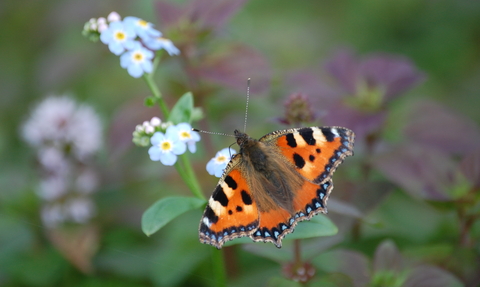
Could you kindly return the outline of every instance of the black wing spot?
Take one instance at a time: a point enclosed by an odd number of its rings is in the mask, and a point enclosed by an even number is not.
[[[287,145],[293,148],[296,147],[297,147],[297,145],[294,135],[291,133],[286,135]]]
[[[212,198],[216,201],[218,201],[223,207],[227,206],[229,201],[222,187],[220,186],[218,186],[212,196]]]
[[[240,206],[237,206],[236,209],[237,212],[242,212],[243,210],[244,209]]]
[[[296,153],[294,153],[293,158],[294,161],[296,166],[299,168],[303,168],[305,165],[305,159],[304,161],[303,157]]]
[[[304,128],[299,131],[299,133],[303,138],[308,145],[315,145],[316,143],[316,141],[313,135],[313,129],[311,128]]]
[[[214,224],[217,223],[219,218],[215,213],[212,208],[208,205],[207,204],[206,209],[204,215],[207,219],[208,217],[209,222]]]
[[[321,149],[319,148],[317,148],[316,151],[317,153],[321,153]]]
[[[315,159],[315,156],[311,155],[310,154],[309,159],[312,163]]]
[[[335,135],[332,131],[331,128],[323,128],[321,129],[323,134],[328,142],[330,142],[334,141]]]
[[[253,202],[251,196],[244,190],[241,191],[242,201],[247,205],[251,205]]]
[[[228,214],[231,215],[233,214],[232,210],[228,210]]]
[[[237,189],[238,186],[236,182],[232,177],[228,175],[229,176],[226,176],[224,180],[227,185],[233,190]]]

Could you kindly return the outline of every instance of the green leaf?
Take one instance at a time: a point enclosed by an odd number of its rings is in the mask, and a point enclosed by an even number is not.
[[[201,120],[204,116],[203,109],[200,107],[194,107],[194,108],[191,115],[191,121],[193,122]]]
[[[204,205],[206,201],[193,197],[167,197],[159,200],[151,206],[146,210],[142,217],[142,229],[145,234],[149,236],[159,230],[169,222],[184,213],[191,210],[196,209]]]
[[[305,286],[299,282],[297,282],[290,280],[286,278],[280,277],[273,277],[268,281],[268,285],[266,286],[272,287],[270,286],[281,287],[300,287]]]
[[[304,221],[299,223],[295,228],[295,232],[286,235],[282,240],[283,242],[295,239],[300,239],[317,237],[324,236],[330,236],[334,235],[338,232],[338,228],[336,226],[329,218],[322,214],[319,214],[308,221]],[[253,241],[247,237],[238,238],[228,242],[224,245],[227,246],[243,243],[252,243]]]
[[[300,239],[324,236],[331,236],[337,234],[338,230],[337,226],[326,216],[322,214],[319,214],[311,219],[310,221],[305,221],[298,224],[295,229],[295,232],[286,236],[284,240]]]
[[[191,118],[193,110],[193,96],[191,92],[187,92],[180,98],[172,109],[169,116],[168,121],[170,121],[174,123],[174,124],[178,124],[184,122],[191,123]]]

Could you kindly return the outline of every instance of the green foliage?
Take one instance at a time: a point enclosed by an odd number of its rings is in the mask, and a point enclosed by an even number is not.
[[[179,99],[172,109],[169,116],[168,121],[170,121],[176,124],[184,122],[191,123],[192,118],[192,114],[194,110],[193,101],[193,96],[191,92],[187,92]]]
[[[145,234],[149,236],[156,232],[168,223],[180,215],[188,211],[199,208],[205,204],[205,201],[197,198],[191,197],[167,197],[159,200],[146,210],[142,217],[142,229]]]

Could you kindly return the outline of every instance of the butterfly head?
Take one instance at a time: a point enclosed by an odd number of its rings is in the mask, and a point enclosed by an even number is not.
[[[238,131],[240,130],[235,130],[234,133],[234,135],[236,139],[237,144],[242,148],[250,145],[255,143],[257,141],[253,139],[245,133]]]

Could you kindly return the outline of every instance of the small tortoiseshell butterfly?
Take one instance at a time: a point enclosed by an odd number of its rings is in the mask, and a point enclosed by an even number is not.
[[[202,243],[210,244],[220,249],[225,242],[238,237],[248,236],[255,241],[271,242],[280,249],[284,235],[292,232],[298,222],[312,218],[315,214],[327,212],[326,203],[333,188],[332,175],[344,158],[353,154],[354,133],[348,129],[340,127],[308,127],[275,131],[257,140],[237,130],[234,134],[241,151],[233,156],[208,202],[199,226],[199,236]]]

